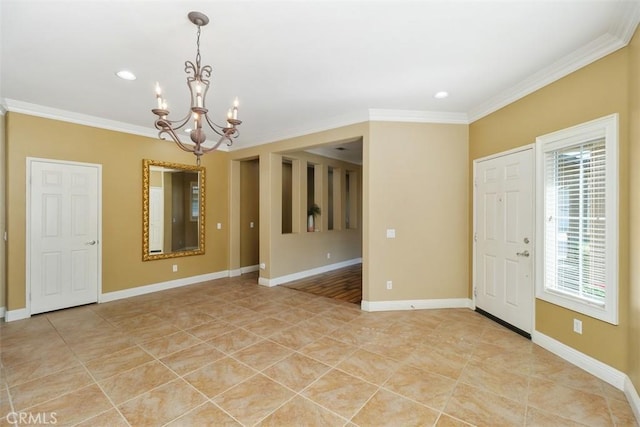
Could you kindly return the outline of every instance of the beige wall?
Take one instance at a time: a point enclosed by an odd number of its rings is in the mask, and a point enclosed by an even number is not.
[[[259,161],[255,159],[241,162],[240,163],[240,248],[241,252],[240,257],[240,267],[259,265]],[[254,225],[253,229],[249,226],[252,221]]]
[[[629,89],[630,97],[630,161],[629,159],[631,177],[630,182],[630,260],[630,296],[628,300],[630,305],[629,321],[629,368],[628,373],[636,390],[640,390],[640,134],[640,30],[637,30],[628,49],[630,57],[630,85]]]
[[[626,372],[628,365],[629,307],[629,184],[629,96],[629,72],[628,49],[622,49],[479,120],[470,125],[470,152],[468,169],[472,172],[472,160],[535,142],[535,137],[614,113],[620,113],[620,181],[619,254],[620,324],[616,326],[582,315],[540,300],[535,301],[536,330],[622,371]],[[577,318],[583,321],[583,335],[572,332],[572,318]],[[468,246],[471,253],[472,241],[469,234]],[[472,206],[472,197],[470,193],[468,206]],[[470,213],[468,221],[471,227],[472,217]]]
[[[328,231],[313,233],[306,232],[306,190],[304,198],[299,192],[293,197],[297,212],[293,220],[295,228],[302,231],[285,235],[281,234],[281,223],[282,208],[281,201],[282,183],[281,174],[283,153],[289,158],[296,156],[301,162],[306,160],[300,152],[302,149],[335,142],[360,138],[367,139],[368,127],[366,123],[362,123],[231,152],[232,187],[231,210],[231,269],[240,268],[239,193],[240,161],[259,157],[260,183],[260,222],[259,226],[260,262],[265,264],[266,268],[260,271],[260,278],[271,279],[360,257],[362,256],[362,241],[364,228]],[[306,189],[306,166],[298,168],[297,178],[302,184],[299,188]],[[341,162],[326,159],[321,161],[326,165],[331,161],[340,166]],[[314,163],[320,162],[320,157],[314,156]],[[326,253],[331,252],[331,258],[327,260]]]
[[[105,293],[197,275],[226,270],[228,263],[228,154],[221,151],[203,156],[202,163],[206,168],[206,251],[204,255],[173,259],[142,262],[142,159],[147,158],[195,165],[195,156],[181,151],[173,143],[101,129],[14,113],[7,113],[7,227],[10,231],[8,245],[8,277],[7,306],[10,311],[25,307],[25,237],[26,156],[102,164],[103,195],[102,200],[103,237],[102,246],[102,292]],[[178,264],[180,270],[173,274],[171,264]],[[221,230],[214,228],[217,222],[224,224]]]
[[[371,122],[370,127],[370,141],[365,147],[365,169],[364,184],[368,199],[365,208],[365,226],[369,232],[369,239],[365,248],[365,268],[368,273],[369,292],[364,299],[370,301],[469,298],[467,284],[469,275],[467,245],[469,233],[468,222],[468,125]],[[386,239],[386,229],[396,229],[396,239]],[[393,280],[393,290],[386,290],[386,280]]]
[[[5,120],[6,116],[4,114],[0,114],[0,200],[1,204],[0,211],[0,308],[6,308],[6,286],[7,282],[6,273],[6,243],[3,237],[6,229],[6,197],[5,174],[6,169]]]

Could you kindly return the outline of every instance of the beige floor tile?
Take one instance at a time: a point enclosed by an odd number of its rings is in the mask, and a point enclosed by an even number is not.
[[[503,347],[488,343],[480,342],[474,349],[471,358],[472,361],[493,364],[500,367],[505,370],[522,375],[527,376],[531,373],[532,356],[531,353],[524,352],[508,351]]]
[[[24,383],[18,385],[10,388],[10,393],[15,410],[22,410],[55,398],[63,394],[72,392],[88,385],[94,382],[82,366],[68,369],[34,380]]]
[[[506,371],[502,366],[491,363],[483,363],[475,361],[470,361],[465,367],[458,381],[484,389],[496,394],[522,403],[526,403],[528,388],[528,377],[517,374],[510,371]]]
[[[550,355],[545,357],[538,356],[533,358],[531,371],[533,376],[543,379],[555,382],[564,386],[586,390],[597,394],[604,395],[604,392],[601,380],[581,369],[554,355]]]
[[[358,349],[347,358],[335,367],[351,375],[358,377],[374,384],[381,385],[392,375],[399,366],[399,362],[362,349]]]
[[[175,419],[194,408],[202,404],[206,399],[203,395],[181,379],[178,379],[141,395],[136,398],[125,403],[118,408],[131,426],[158,426],[163,425]]]
[[[530,390],[528,400],[529,405],[541,410],[588,425],[611,425],[612,421],[606,399],[602,396],[563,386],[557,383],[532,377],[530,380]]]
[[[609,403],[614,424],[614,425],[619,426],[637,427],[639,425],[640,421],[636,419],[632,410],[628,402],[614,399],[610,399]]]
[[[283,330],[271,336],[270,339],[282,345],[292,349],[297,350],[321,338],[321,335],[299,326],[293,326],[293,327]]]
[[[104,336],[99,339],[83,341],[75,345],[70,345],[71,348],[78,358],[84,362],[123,350],[136,344],[128,336],[122,335],[112,336]]]
[[[294,395],[293,392],[261,374],[258,374],[230,389],[214,398],[212,401],[245,425],[253,425],[271,413]]]
[[[268,317],[243,326],[243,329],[260,336],[266,338],[279,332],[292,326],[291,324],[282,320],[273,318],[272,317]]]
[[[262,372],[262,373],[297,392],[302,390],[330,369],[329,366],[303,355],[299,353],[294,353]]]
[[[48,357],[39,358],[25,363],[8,366],[3,369],[5,377],[5,381],[11,386],[19,384],[46,376],[69,368],[81,366],[80,362],[73,353],[65,346],[54,352],[50,352]]]
[[[35,414],[48,414],[55,415],[56,422],[48,424],[65,425],[73,425],[114,407],[96,384],[93,384],[83,388],[29,408],[28,412]]]
[[[356,351],[357,347],[352,345],[341,342],[328,337],[322,337],[316,341],[300,349],[299,351],[304,354],[330,366],[334,366],[346,358],[351,354]]]
[[[390,392],[384,390],[380,390],[370,399],[351,421],[360,426],[387,426],[391,427],[400,426],[427,426],[434,425],[439,415],[439,412]]]
[[[460,356],[454,353],[441,353],[436,349],[432,349],[422,346],[412,353],[405,361],[405,363],[425,371],[433,372],[453,379],[458,379],[468,361],[467,357]]]
[[[143,348],[157,358],[161,358],[194,345],[202,343],[201,340],[185,332],[181,331],[164,337],[145,342],[140,344]]]
[[[459,383],[454,390],[452,395],[445,407],[444,412],[456,418],[475,425],[482,426],[513,425],[524,425],[525,405],[509,399],[488,393],[478,388]]]
[[[376,386],[340,371],[334,369],[309,386],[302,394],[309,399],[334,412],[346,418],[350,419],[377,390]]]
[[[310,401],[300,396],[296,396],[262,421],[258,425],[266,427],[298,426],[317,427],[343,426],[348,421]]]
[[[129,427],[129,425],[115,408],[99,414],[77,425],[77,427]]]
[[[190,311],[189,308],[170,313],[172,314],[164,317],[163,319],[171,324],[175,327],[185,330],[216,320],[213,317],[198,311]]]
[[[216,337],[206,342],[223,352],[230,354],[256,343],[264,339],[259,336],[242,329],[237,329],[233,331]]]
[[[322,335],[326,335],[346,325],[346,323],[338,320],[325,317],[326,316],[317,315],[300,322],[297,324],[299,327],[304,328],[312,332]]]
[[[226,357],[225,354],[215,349],[207,343],[202,343],[174,353],[159,360],[181,376],[200,368],[208,364]]]
[[[211,321],[188,329],[185,331],[191,334],[204,341],[210,340],[216,337],[233,331],[237,329],[237,327],[218,319],[215,319]]]
[[[585,425],[553,414],[548,413],[533,407],[528,407],[526,416],[525,425],[527,427],[547,427],[551,426],[556,427],[582,427]]]
[[[184,379],[200,391],[210,398],[215,396],[227,390],[237,384],[256,374],[256,371],[241,363],[231,358],[227,357],[207,365],[185,376]]]
[[[101,381],[100,384],[104,391],[113,401],[117,405],[146,392],[154,388],[167,383],[173,380],[177,377],[173,372],[159,362],[155,360]]]
[[[292,350],[269,340],[264,340],[243,349],[233,354],[234,358],[256,370],[260,371],[277,362],[283,359],[292,353]]]
[[[242,425],[215,405],[209,402],[207,402],[192,410],[183,416],[166,425],[169,427],[190,427],[194,426],[221,427],[238,427]]]
[[[97,358],[85,363],[86,367],[97,381],[105,379],[112,376],[134,368],[153,360],[153,357],[137,346],[133,346],[121,351],[102,357]]]
[[[157,338],[161,338],[180,331],[179,329],[168,323],[164,322],[156,325],[151,325],[123,331],[128,337],[136,343],[140,343]]]
[[[439,410],[443,409],[447,401],[451,395],[456,384],[454,380],[434,373],[426,372],[410,366],[402,366],[392,375],[384,385],[384,388],[417,401],[418,402]]]
[[[493,326],[485,328],[485,329],[480,338],[481,342],[489,343],[503,347],[504,347],[510,351],[516,351],[530,353],[532,350],[533,345],[531,341],[508,329],[500,327],[497,327]]]
[[[468,427],[472,425],[452,417],[446,414],[441,414],[438,420],[435,425],[438,427]]]

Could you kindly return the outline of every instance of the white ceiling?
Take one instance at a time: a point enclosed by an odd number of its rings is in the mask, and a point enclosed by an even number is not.
[[[202,28],[201,51],[203,64],[211,64],[214,72],[208,102],[210,114],[221,122],[235,95],[240,99],[241,134],[234,145],[236,149],[364,120],[401,120],[469,123],[627,44],[640,19],[640,0],[490,1],[481,0],[383,1],[257,1],[41,0],[2,0],[0,4],[1,24],[1,56],[0,96],[6,109],[154,136],[154,83],[160,81],[174,118],[186,116],[188,101],[184,69],[185,60],[194,60],[196,28],[185,16],[193,9],[206,13],[213,22]],[[120,69],[132,70],[139,78],[132,82],[119,79],[113,74]],[[451,95],[440,101],[432,96],[443,89]]]

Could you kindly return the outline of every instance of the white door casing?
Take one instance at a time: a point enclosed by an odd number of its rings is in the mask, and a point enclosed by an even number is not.
[[[28,158],[27,163],[28,200],[27,209],[27,308],[30,315],[89,303],[97,302],[100,283],[101,265],[100,234],[101,226],[100,204],[101,200],[101,165]]]
[[[533,266],[534,208],[533,175],[534,153],[532,148],[508,153],[475,162],[474,187],[474,292],[476,307],[528,333],[533,331],[534,297]]]

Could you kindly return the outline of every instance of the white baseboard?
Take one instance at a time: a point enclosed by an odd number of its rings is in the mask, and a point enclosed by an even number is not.
[[[319,274],[338,269],[362,263],[362,257],[349,260],[311,269],[271,279],[260,277],[258,281],[259,285],[271,287]]]
[[[5,316],[6,308],[4,307],[0,307],[0,318],[4,318]]]
[[[560,342],[538,331],[534,331],[532,335],[532,341],[549,351],[602,380],[608,383],[614,387],[624,392],[637,420],[640,421],[640,397],[629,377],[624,373],[579,351]]]
[[[631,407],[637,421],[640,425],[640,396],[628,376],[625,380],[624,390],[623,390]]]
[[[228,270],[219,272],[211,273],[174,280],[127,289],[99,295],[98,302],[102,303],[146,294],[189,285],[206,281],[229,277],[230,273]]]
[[[10,322],[18,320],[26,319],[30,317],[30,312],[25,308],[21,308],[23,309],[11,310],[6,311],[5,316],[5,320],[6,322]]]
[[[556,340],[540,332],[534,330],[532,334],[532,341],[536,344],[551,352],[593,375],[610,384],[620,390],[624,390],[627,376],[626,374],[606,364]]]
[[[378,301],[370,301],[362,300],[361,306],[362,310],[370,312],[381,311],[393,311],[406,310],[429,309],[456,308],[471,308],[473,303],[471,299],[465,298],[460,298],[456,299],[434,299],[412,300]]]
[[[240,270],[241,274],[244,274],[254,272],[259,270],[259,265],[251,265],[253,266],[249,266],[241,267]]]
[[[234,270],[229,270],[229,277],[237,277],[241,275],[242,273],[241,269],[232,269]]]

